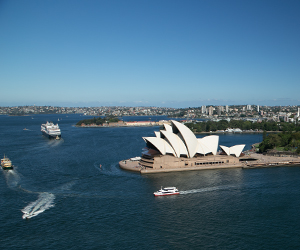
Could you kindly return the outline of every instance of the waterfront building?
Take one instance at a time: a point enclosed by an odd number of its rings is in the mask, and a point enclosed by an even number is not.
[[[218,153],[219,135],[211,135],[201,138],[197,138],[191,130],[182,123],[172,120],[170,125],[164,123],[164,130],[156,131],[154,137],[142,137],[146,143],[146,147],[143,149],[142,156],[139,162],[141,169],[141,173],[156,172],[173,171],[192,170],[204,168],[211,168],[239,166],[240,164],[239,159],[245,146],[244,144],[230,147],[222,146],[220,144],[221,153]]]

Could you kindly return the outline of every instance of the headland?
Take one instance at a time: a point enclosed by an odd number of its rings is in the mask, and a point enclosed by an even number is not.
[[[238,168],[246,168],[263,167],[283,165],[300,165],[300,158],[298,154],[290,154],[286,153],[280,154],[258,154],[256,145],[252,145],[252,150],[243,152],[245,144],[240,144],[229,147],[223,145],[219,145],[219,135],[209,135],[198,139],[193,132],[185,125],[177,121],[171,120],[171,124],[164,124],[164,128],[159,131],[155,131],[155,137],[143,137],[147,147],[143,148],[141,157],[137,157],[125,160],[119,162],[119,166],[123,169],[145,173],[154,173],[180,171],[200,170],[209,169]]]

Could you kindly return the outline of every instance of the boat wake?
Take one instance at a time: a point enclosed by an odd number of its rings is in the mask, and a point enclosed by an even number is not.
[[[38,198],[36,201],[32,202],[22,209],[23,214],[22,218],[24,219],[28,219],[36,216],[41,213],[42,213],[46,210],[52,208],[50,207],[54,207],[54,201],[55,197],[54,194],[46,192],[42,193],[40,193]]]
[[[191,194],[195,193],[208,192],[219,190],[223,190],[235,187],[233,186],[219,186],[215,187],[210,187],[198,189],[195,189],[183,191],[178,192],[181,194]]]
[[[12,189],[17,187],[20,181],[20,176],[16,170],[15,168],[12,170],[3,170],[7,185],[9,188],[13,188]]]
[[[48,141],[47,143],[49,147],[56,147],[63,143],[64,142],[63,138],[57,139],[59,140],[55,139],[48,139],[47,137]]]

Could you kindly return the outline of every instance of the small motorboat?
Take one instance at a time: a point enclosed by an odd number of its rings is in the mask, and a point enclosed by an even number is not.
[[[162,196],[171,195],[175,195],[179,194],[179,192],[177,188],[175,187],[166,187],[164,188],[160,187],[162,188],[158,191],[153,193],[155,197],[156,196]]]

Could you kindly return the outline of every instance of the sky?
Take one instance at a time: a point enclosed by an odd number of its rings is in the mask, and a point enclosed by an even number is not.
[[[182,108],[206,105],[300,105],[300,0],[294,0],[150,0],[0,0],[0,106],[37,105],[69,106],[73,107],[86,106],[149,106]]]

